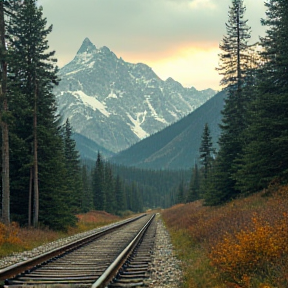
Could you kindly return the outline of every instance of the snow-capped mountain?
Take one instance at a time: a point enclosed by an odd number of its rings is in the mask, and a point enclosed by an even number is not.
[[[200,106],[215,94],[214,90],[210,89],[198,91],[194,88],[185,88],[179,83],[170,78],[164,81],[157,76],[150,67],[144,64],[131,64],[118,57],[106,47],[97,49],[87,37],[82,44],[74,59],[58,71],[62,82],[54,89],[58,106],[58,110],[64,122],[68,117],[73,127],[74,131],[92,140],[101,146],[113,152],[121,151],[144,138],[161,130],[165,127],[177,121]]]

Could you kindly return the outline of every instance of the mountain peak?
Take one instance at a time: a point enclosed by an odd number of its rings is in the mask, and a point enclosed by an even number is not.
[[[92,43],[88,37],[86,37],[83,42],[79,50],[78,50],[77,54],[86,53],[84,52],[89,53],[93,53],[91,52],[96,51],[96,46]]]
[[[96,48],[87,37],[83,42],[78,53],[71,62],[60,69],[61,83],[54,90],[59,112],[64,119],[69,118],[74,131],[92,140],[100,146],[110,151],[115,152],[125,149],[144,137],[155,133],[186,115],[212,96],[214,93],[201,93],[197,91],[192,92],[181,86],[181,84],[171,79],[165,82],[156,75],[152,68],[143,63],[133,64],[121,60],[107,47]]]

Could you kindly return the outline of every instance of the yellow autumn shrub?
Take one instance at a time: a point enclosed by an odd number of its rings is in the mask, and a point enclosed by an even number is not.
[[[5,242],[6,230],[6,226],[2,223],[0,221],[0,246]]]
[[[12,221],[11,225],[7,226],[2,223],[0,223],[0,246],[6,243],[9,244],[20,244],[21,242],[21,241],[18,235],[19,231],[19,226],[17,223],[13,222]]]
[[[261,273],[269,274],[268,268],[283,257],[286,257],[288,253],[288,247],[287,243],[288,235],[288,217],[286,213],[283,213],[283,217],[272,225],[255,215],[252,219],[252,225],[241,230],[241,231],[234,233],[226,233],[222,239],[211,250],[209,257],[213,266],[217,267],[227,281],[231,281],[235,283],[246,284],[248,288],[249,279],[254,275]]]

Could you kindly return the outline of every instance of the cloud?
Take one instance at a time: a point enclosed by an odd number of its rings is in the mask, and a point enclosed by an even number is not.
[[[169,0],[94,0],[76,1],[71,4],[71,0],[42,0],[45,15],[47,15],[48,22],[54,24],[54,31],[51,37],[63,43],[71,43],[71,45],[80,45],[82,40],[87,36],[98,46],[106,45],[113,49],[113,47],[122,49],[135,50],[141,53],[146,51],[150,54],[152,49],[157,53],[166,47],[180,45],[185,42],[213,40],[218,41],[220,35],[217,20],[209,10],[202,13],[194,13],[193,10]]]
[[[232,0],[127,0],[85,0],[81,1],[61,0],[38,0],[39,4],[43,5],[44,13],[49,23],[53,25],[53,31],[49,37],[50,47],[55,50],[61,66],[72,60],[85,37],[89,37],[96,47],[108,46],[118,57],[122,56],[124,60],[132,62],[156,63],[159,58],[169,63],[169,59],[174,59],[183,47],[196,47],[202,49],[210,48],[217,49],[218,44],[226,33],[225,27],[228,17],[228,8]],[[258,35],[264,31],[260,24],[260,18],[264,16],[264,7],[263,0],[246,0],[248,24],[252,26],[253,40],[258,41]]]

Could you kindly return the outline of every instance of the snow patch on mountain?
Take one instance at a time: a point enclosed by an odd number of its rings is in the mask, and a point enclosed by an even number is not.
[[[54,91],[58,107],[58,111],[64,121],[69,118],[74,131],[92,140],[102,147],[114,152],[118,152],[129,147],[144,138],[161,130],[180,119],[201,105],[216,94],[212,89],[198,91],[194,87],[185,88],[178,82],[169,77],[166,81],[161,80],[150,67],[143,63],[131,64],[118,57],[107,47],[96,48],[96,46],[86,37],[80,48],[72,61],[59,70],[61,81]]]
[[[85,69],[83,68],[84,69],[80,69],[75,71],[69,72],[65,74],[66,76],[70,75],[75,74]]]
[[[106,99],[112,98],[117,99],[118,98],[117,94],[114,93],[114,91],[111,91],[111,92]]]
[[[85,52],[81,54],[77,54],[76,59],[77,59],[77,63],[80,63],[82,65],[88,62],[93,58],[93,54]]]
[[[154,118],[156,120],[165,124],[168,124],[166,120],[163,118],[159,117],[155,110],[151,104],[149,100],[150,97],[148,96],[145,101],[147,104],[151,112],[151,114]]]
[[[93,67],[95,63],[95,61],[90,62],[87,66],[89,68],[93,68]]]
[[[150,135],[145,131],[144,132],[143,128],[140,126],[144,123],[147,113],[146,109],[143,113],[137,113],[136,115],[136,119],[134,119],[128,112],[127,115],[129,119],[132,123],[132,126],[131,123],[127,123],[135,135],[141,139],[145,138]]]
[[[106,109],[105,105],[96,99],[95,96],[90,96],[86,95],[83,91],[70,91],[71,94],[75,96],[78,100],[81,100],[83,104],[87,105],[93,109],[95,111],[99,110],[104,116],[109,117],[110,115],[110,114]]]

